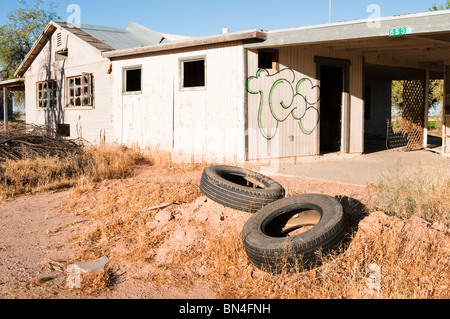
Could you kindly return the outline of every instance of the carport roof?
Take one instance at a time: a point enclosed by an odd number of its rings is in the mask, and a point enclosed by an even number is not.
[[[450,10],[438,11],[381,18],[377,20],[359,20],[313,26],[270,31],[267,32],[267,40],[263,42],[247,44],[245,47],[249,49],[270,48],[286,46],[306,46],[311,49],[320,49],[343,50],[363,55],[368,63],[396,66],[403,66],[435,69],[441,69],[444,64],[450,64]],[[392,35],[401,30],[403,34],[394,36]]]
[[[2,81],[0,83],[0,90],[4,88],[5,88],[12,91],[24,91],[25,87],[25,82],[24,78],[20,78],[18,79],[14,79]]]

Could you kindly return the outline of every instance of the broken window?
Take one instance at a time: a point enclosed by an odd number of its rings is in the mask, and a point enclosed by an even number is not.
[[[124,93],[141,92],[142,90],[142,66],[137,66],[139,67],[125,68],[123,74],[124,78],[123,81],[124,86],[123,91]]]
[[[53,108],[57,106],[57,85],[56,81],[52,80],[49,81],[37,82],[37,87],[38,107],[41,108]]]
[[[206,59],[202,58],[197,60],[182,61],[182,88],[186,88],[205,87],[206,85],[206,71],[205,60]]]
[[[85,73],[81,76],[73,77],[68,79],[68,107],[92,107],[94,104],[94,94],[93,75]]]
[[[268,49],[264,50],[259,50],[258,53],[258,68],[261,69],[270,69],[277,70],[278,68],[278,59],[279,55],[278,50],[274,49]]]
[[[67,50],[63,50],[56,52],[56,61],[59,61],[64,60],[68,58],[68,50],[66,49]]]

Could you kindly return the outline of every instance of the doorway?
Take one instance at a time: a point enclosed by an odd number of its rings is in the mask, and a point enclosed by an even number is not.
[[[342,124],[343,115],[342,108],[344,88],[344,67],[325,65],[320,65],[320,72],[321,93],[320,110],[320,150],[321,154],[340,152],[342,148]]]

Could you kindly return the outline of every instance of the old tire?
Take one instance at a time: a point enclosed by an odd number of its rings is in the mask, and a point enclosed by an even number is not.
[[[201,180],[200,189],[204,195],[216,202],[228,207],[238,210],[251,213],[255,213],[263,207],[284,197],[286,192],[281,185],[272,179],[259,173],[237,167],[221,165],[208,167],[204,171]]]
[[[329,196],[314,194],[305,194],[279,200],[263,208],[250,218],[244,227],[242,233],[245,249],[249,259],[258,268],[268,272],[279,273],[296,269],[299,265],[303,267],[314,264],[318,261],[316,252],[321,249],[325,253],[341,241],[346,231],[346,224],[342,206],[338,200]],[[303,219],[298,225],[312,228],[299,234],[288,237],[287,230],[283,232],[282,228],[293,218]]]

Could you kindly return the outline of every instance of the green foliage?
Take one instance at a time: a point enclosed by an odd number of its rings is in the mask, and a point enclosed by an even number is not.
[[[446,10],[450,9],[450,0],[446,0],[446,3],[444,4],[437,4],[433,3],[431,8],[428,9],[431,11],[435,11]]]
[[[17,0],[19,8],[10,12],[8,16],[8,23],[0,27],[0,79],[4,80],[13,78],[14,73],[17,68],[31,49],[35,42],[46,26],[52,20],[57,20],[61,18],[56,15],[56,5],[53,3],[46,3],[42,0],[33,0],[32,4],[28,3],[27,0]]]
[[[429,110],[436,109],[443,100],[444,89],[444,85],[443,80],[430,80],[429,87]],[[400,112],[404,110],[403,95],[403,86],[405,81],[392,81],[392,105],[396,111]]]
[[[403,85],[404,81],[392,81],[392,105],[394,109],[398,112],[401,112],[403,109]]]

